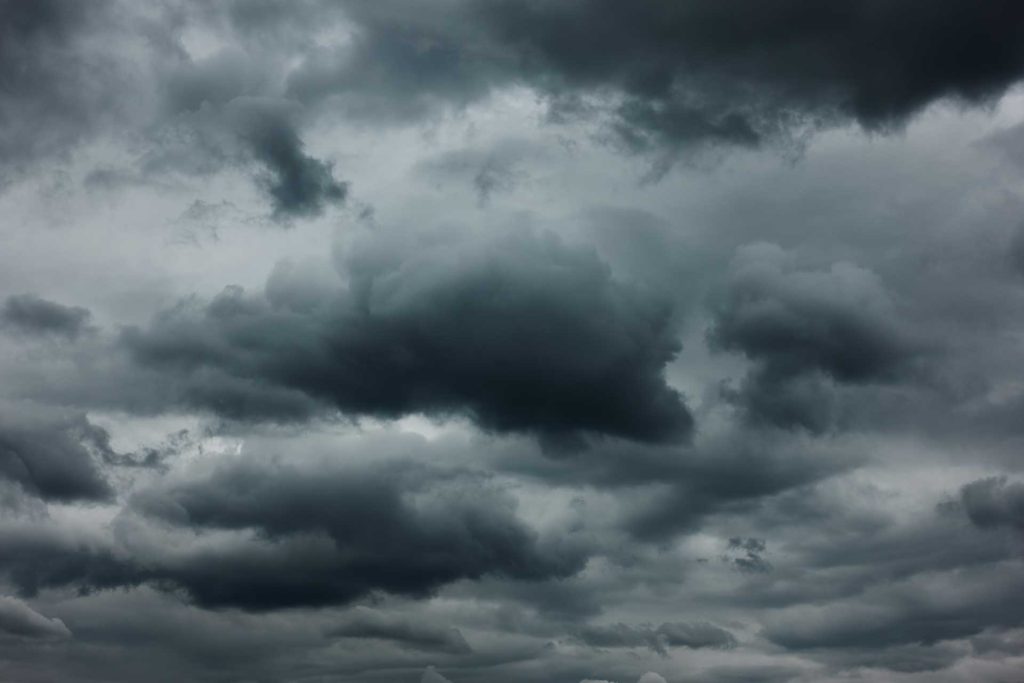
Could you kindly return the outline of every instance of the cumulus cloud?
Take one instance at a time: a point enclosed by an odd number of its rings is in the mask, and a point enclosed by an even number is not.
[[[898,125],[929,103],[946,98],[980,104],[997,97],[1024,73],[1024,52],[1019,47],[1020,10],[1011,1],[982,6],[962,0],[935,11],[930,5],[914,4],[880,8],[868,2],[856,2],[838,11],[808,1],[771,3],[738,15],[709,0],[680,3],[652,0],[625,8],[610,0],[589,0],[555,8],[539,2],[492,2],[469,0],[447,3],[449,21],[394,1],[346,7],[357,28],[355,46],[312,54],[290,78],[290,92],[305,99],[334,97],[349,110],[386,116],[421,116],[439,102],[460,106],[512,82],[528,84],[550,99],[553,118],[602,115],[617,138],[631,149],[656,152],[700,144],[754,146],[806,129],[853,120],[872,131]]]
[[[117,48],[109,43],[93,43],[88,39],[91,32],[103,26],[119,26],[110,2],[102,1],[88,7],[62,0],[46,0],[36,3],[26,3],[10,0],[0,4],[3,29],[0,34],[0,70],[3,74],[3,94],[0,98],[0,157],[4,158],[0,172],[0,183],[9,182],[14,174],[28,167],[38,158],[64,154],[69,146],[96,132],[103,120],[112,116],[116,108],[102,106],[105,97],[113,94],[113,83],[106,81],[104,76],[121,77],[130,66],[118,59]]]
[[[992,477],[971,482],[961,489],[961,501],[972,523],[981,528],[1008,527],[1024,531],[1024,484],[1017,482],[1011,482],[1005,477]]]
[[[764,0],[739,9],[713,0],[438,0],[0,1],[0,456],[0,593],[0,676],[13,680],[416,680],[465,683],[632,682],[692,681],[1017,680],[1022,637],[1020,532],[1024,527],[1020,465],[1024,313],[1021,163],[1024,10],[1012,1]]]
[[[901,324],[895,307],[879,278],[872,272],[848,263],[836,263],[827,270],[802,270],[794,267],[788,254],[774,245],[760,244],[740,248],[732,264],[728,286],[714,310],[714,323],[708,334],[711,345],[717,349],[740,352],[756,364],[738,391],[727,395],[741,405],[752,421],[821,431],[831,424],[830,391],[823,381],[853,385],[890,382],[908,374],[923,348]]]
[[[138,184],[170,174],[206,175],[235,167],[262,169],[254,174],[270,198],[274,219],[285,220],[318,216],[327,206],[345,201],[349,184],[335,179],[331,164],[306,154],[292,112],[302,104],[282,99],[267,63],[237,46],[204,58],[193,58],[182,43],[187,27],[210,16],[200,8],[187,8],[172,0],[144,7],[115,0],[102,0],[86,8],[74,2],[47,0],[37,3],[4,2],[0,9],[4,27],[0,63],[4,72],[4,90],[0,103],[0,146],[4,159],[2,180],[11,180],[55,160],[66,160],[70,151],[114,134],[129,142],[145,136],[148,149],[115,167],[96,169],[85,178],[88,186],[109,179]]]
[[[275,217],[281,219],[292,217],[312,217],[322,214],[326,206],[343,203],[348,194],[348,184],[334,179],[332,165],[304,153],[302,143],[289,116],[287,107],[275,102],[253,98],[238,98],[229,103],[228,110],[241,139],[254,158],[265,167],[268,175],[262,181],[270,195]]]
[[[769,141],[799,139],[805,131],[852,121],[874,131],[897,127],[930,103],[945,100],[980,106],[997,98],[1024,74],[1019,8],[1008,0],[981,5],[961,0],[936,8],[915,3],[882,9],[864,0],[834,11],[809,1],[775,2],[739,15],[706,0],[678,3],[648,0],[625,10],[609,0],[589,0],[556,9],[533,1],[446,0],[443,13],[397,0],[368,4],[307,2],[289,10],[260,3],[258,11],[231,3],[210,8],[169,0],[147,6],[109,0],[87,6],[61,0],[25,4],[11,0],[0,8],[5,18],[0,62],[7,76],[0,109],[6,176],[62,156],[78,144],[114,134],[148,138],[153,147],[136,167],[145,174],[172,169],[214,172],[237,164],[240,158],[210,128],[232,131],[231,101],[254,97],[293,102],[316,118],[340,115],[362,122],[416,122],[478,102],[495,92],[525,85],[548,102],[551,120],[595,120],[620,146],[666,159],[684,149],[712,145],[758,147]],[[303,151],[297,129],[277,121],[233,133],[268,175],[262,179],[278,219],[314,216],[347,196],[347,183],[334,179],[330,164]],[[484,196],[504,181],[486,168],[477,182]],[[215,49],[192,52],[195,33],[204,34]],[[133,98],[117,97],[128,88]]]
[[[333,637],[360,639],[378,639],[394,641],[405,647],[427,651],[446,652],[456,654],[467,654],[473,650],[458,629],[402,618],[366,608],[357,608],[352,614],[329,629],[326,635]]]
[[[647,672],[641,676],[637,683],[667,683],[666,679],[659,674],[652,672]]]
[[[443,676],[432,666],[428,666],[424,672],[420,680],[420,683],[451,683],[451,681]]]
[[[28,639],[51,640],[59,640],[70,638],[72,634],[62,621],[56,618],[48,618],[38,613],[22,600],[8,596],[0,596],[0,633]]]
[[[550,234],[527,233],[420,244],[412,250],[397,250],[382,239],[372,241],[353,255],[343,271],[350,276],[347,289],[321,294],[288,280],[272,280],[261,297],[231,287],[206,305],[187,302],[158,316],[151,326],[126,330],[122,343],[140,366],[162,370],[180,388],[183,402],[230,417],[293,419],[307,415],[313,401],[349,415],[394,418],[415,412],[441,418],[461,414],[488,431],[533,433],[554,440],[586,434],[611,435],[653,442],[685,438],[693,422],[679,393],[667,385],[662,372],[678,350],[669,306],[649,292],[617,280],[593,252],[566,245]]]
[[[27,336],[50,336],[73,340],[89,328],[88,324],[91,314],[89,310],[81,307],[68,306],[29,294],[8,296],[0,310],[0,327],[18,335]]]
[[[7,407],[8,413],[0,417],[0,477],[17,483],[30,493],[54,501],[100,501],[109,499],[114,493],[96,462],[106,450],[106,434],[80,414],[46,417]]]
[[[48,587],[74,586],[85,592],[120,586],[148,585],[183,592],[204,608],[235,607],[256,611],[292,607],[346,604],[381,593],[423,598],[454,582],[496,576],[516,581],[538,581],[570,576],[581,570],[587,559],[587,545],[570,538],[559,540],[542,537],[518,516],[514,499],[481,476],[435,468],[394,453],[418,446],[415,439],[394,444],[367,442],[360,447],[379,456],[362,464],[324,456],[283,463],[271,456],[222,456],[210,462],[210,470],[184,478],[170,477],[135,494],[118,523],[119,537],[78,542],[45,525],[41,532],[29,533],[19,521],[0,531],[0,541],[12,552],[0,561],[0,568],[26,596]],[[357,631],[425,645],[429,642],[452,649],[466,646],[452,634],[439,635],[437,629],[411,626],[359,612],[355,620],[337,627],[354,638]],[[351,461],[366,453],[353,452]]]
[[[731,632],[706,622],[667,622],[655,627],[646,625],[634,626],[621,623],[601,626],[599,625],[586,627],[579,632],[580,639],[585,643],[594,647],[605,648],[627,647],[625,648],[646,647],[661,655],[667,655],[669,647],[728,649],[735,648],[737,641]]]

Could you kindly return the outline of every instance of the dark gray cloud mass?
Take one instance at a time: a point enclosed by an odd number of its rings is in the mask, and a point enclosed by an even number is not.
[[[1011,683],[1024,671],[1024,277],[1024,4],[1010,0],[885,1],[543,0],[0,0],[0,681],[370,683],[836,683]]]
[[[52,529],[27,535],[21,526],[5,530],[5,545],[13,550],[0,567],[25,596],[47,587],[73,586],[85,591],[147,583],[169,590],[182,590],[199,605],[257,610],[350,603],[378,592],[424,597],[447,583],[494,574],[517,580],[532,581],[569,576],[582,568],[587,555],[574,543],[540,539],[515,516],[514,502],[483,482],[462,481],[457,473],[446,473],[407,461],[391,460],[367,467],[347,468],[330,461],[316,462],[317,468],[284,465],[269,459],[226,460],[204,477],[143,490],[133,498],[130,508],[143,517],[124,521],[127,537],[135,542],[90,544],[63,537]],[[197,543],[178,552],[166,552],[145,539],[163,529],[170,533],[241,532],[226,545]],[[336,626],[336,635],[402,636],[394,622],[369,618]],[[413,629],[403,639],[424,642],[431,631]],[[159,522],[163,527],[136,526],[147,520]],[[257,532],[255,538],[244,538],[249,530]]]
[[[48,618],[35,611],[29,606],[20,600],[6,596],[0,596],[0,633],[31,639],[63,639],[71,636],[70,632],[61,620]]]
[[[82,415],[43,417],[32,415],[15,416],[13,411],[0,418],[0,477],[17,483],[30,493],[55,501],[104,500],[113,495],[113,490],[103,476],[97,461],[105,446],[106,433],[93,425]]]
[[[851,264],[836,264],[826,271],[801,271],[787,263],[788,255],[773,244],[744,246],[734,261],[729,286],[716,307],[714,324],[709,333],[710,343],[718,348],[742,353],[756,364],[734,396],[754,421],[819,430],[828,427],[832,420],[828,382],[843,384],[888,383],[908,373],[925,348],[901,323],[895,306],[875,274]]]
[[[421,623],[389,615],[366,608],[357,608],[352,615],[329,629],[328,636],[335,637],[361,639],[379,639],[395,641],[406,647],[431,651],[451,652],[458,654],[470,653],[472,649],[458,629],[430,623]]]
[[[353,107],[385,115],[417,115],[438,100],[460,105],[509,82],[526,83],[550,98],[555,117],[593,114],[595,97],[606,99],[595,107],[609,115],[611,128],[628,148],[661,154],[668,148],[704,143],[751,146],[804,129],[854,120],[869,130],[897,126],[929,103],[944,98],[979,104],[999,95],[1024,74],[1024,51],[1020,48],[1022,13],[1016,2],[949,2],[939,10],[926,2],[884,3],[868,0],[827,7],[809,0],[774,0],[740,12],[710,0],[653,0],[625,5],[609,0],[584,0],[554,5],[530,0],[470,0],[444,3],[445,13],[392,1],[371,4],[351,3],[344,8],[360,27],[354,49],[315,54],[290,78],[290,91],[305,98],[335,94],[344,102],[349,91],[355,91]]]
[[[736,646],[736,638],[728,631],[707,622],[668,622],[657,627],[645,626],[632,626],[622,623],[606,626],[594,626],[583,629],[580,634],[581,639],[590,646],[607,648],[624,647],[648,647],[660,654],[666,654],[669,647],[730,649]]]
[[[149,328],[127,330],[122,341],[140,365],[162,369],[181,383],[185,401],[235,418],[295,418],[307,410],[309,396],[349,414],[393,418],[416,412],[434,416],[463,415],[489,431],[527,431],[555,439],[588,433],[616,435],[643,441],[664,441],[686,436],[692,421],[680,395],[664,383],[663,369],[678,351],[669,308],[657,296],[616,280],[593,252],[567,246],[552,235],[526,234],[418,245],[407,253],[375,239],[352,257],[348,290],[308,298],[299,283],[272,280],[261,297],[230,288],[205,306],[188,302],[159,316]],[[257,390],[264,385],[297,394],[292,402],[271,402]],[[253,385],[252,398],[237,391],[238,382]]]
[[[757,146],[768,140],[799,138],[800,132],[852,120],[871,130],[898,126],[931,102],[946,99],[977,105],[998,97],[1024,73],[1020,7],[1008,0],[946,2],[940,10],[922,1],[891,4],[865,0],[829,8],[808,0],[776,0],[739,13],[709,0],[679,3],[651,0],[625,7],[609,0],[591,0],[554,5],[528,0],[445,0],[442,9],[393,0],[377,3],[299,3],[292,8],[248,2],[191,5],[168,0],[146,8],[110,1],[89,4],[49,0],[37,3],[6,2],[1,64],[5,87],[0,103],[6,167],[15,170],[66,152],[71,145],[113,132],[152,136],[170,144],[147,155],[146,168],[218,168],[234,155],[208,137],[211,122],[230,122],[230,105],[235,98],[266,97],[368,121],[416,121],[442,108],[461,108],[507,86],[528,85],[548,101],[553,120],[598,119],[624,147],[664,157],[683,147],[708,144]],[[273,125],[240,133],[257,163],[266,166],[271,176],[264,183],[278,218],[310,217],[347,194],[347,183],[333,179],[330,164],[304,153],[296,130]],[[184,40],[196,25],[208,25],[223,42],[213,55],[192,56]],[[307,41],[301,37],[329,29],[351,33],[349,42]],[[199,144],[191,151],[178,144],[183,137]]]
[[[146,514],[194,529],[256,529],[271,542],[265,552],[220,553],[195,557],[187,565],[169,569],[167,577],[183,586],[200,604],[241,606],[253,609],[348,602],[377,590],[422,596],[447,582],[495,573],[517,579],[533,580],[568,575],[580,569],[583,557],[573,552],[541,548],[528,529],[515,519],[511,504],[483,488],[479,493],[459,492],[457,487],[429,479],[438,475],[403,462],[351,474],[343,470],[297,471],[288,467],[238,463],[219,469],[206,479],[141,494],[134,505]],[[412,479],[426,478],[422,490]],[[315,541],[322,535],[331,541],[325,545]]]
[[[1024,531],[1024,484],[1017,482],[1008,482],[1005,476],[979,480],[965,485],[961,491],[962,504],[972,522],[981,528],[1008,527]]]
[[[17,334],[28,336],[49,336],[62,337],[73,340],[88,329],[88,323],[91,314],[86,308],[72,306],[68,306],[41,298],[31,294],[22,294],[8,297],[0,310],[0,329],[5,329]]]
[[[326,205],[343,203],[348,193],[348,184],[334,179],[332,165],[303,153],[302,143],[285,109],[272,102],[251,101],[239,98],[231,102],[231,107],[237,115],[239,135],[255,159],[264,165],[269,175],[263,182],[270,196],[276,218],[315,216],[321,214]]]
[[[66,152],[66,148],[94,130],[103,109],[95,98],[104,94],[90,91],[104,73],[124,69],[101,45],[95,50],[84,50],[82,32],[89,27],[109,21],[110,3],[101,1],[89,6],[62,0],[45,0],[30,3],[7,0],[0,5],[0,93],[0,154],[3,158],[4,171],[17,170],[35,157]],[[0,183],[10,180],[6,171],[0,178]],[[72,85],[78,80],[82,87]]]

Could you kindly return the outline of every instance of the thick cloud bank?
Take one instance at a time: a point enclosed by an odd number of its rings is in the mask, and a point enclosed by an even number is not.
[[[1010,683],[1024,672],[1024,126],[1024,4],[1011,0],[632,0],[0,0],[0,681],[450,683]]]
[[[251,295],[232,287],[206,305],[187,302],[160,315],[149,328],[127,330],[122,341],[140,365],[160,369],[180,383],[184,401],[238,419],[297,419],[312,409],[310,400],[337,407],[343,414],[393,418],[416,413],[439,417],[461,414],[485,429],[500,432],[522,431],[556,439],[586,433],[616,435],[643,441],[663,441],[685,437],[692,421],[680,395],[666,385],[662,371],[678,350],[669,308],[654,295],[618,281],[593,252],[570,247],[551,235],[529,233],[498,238],[479,238],[400,249],[376,242],[355,253],[346,269],[352,276],[345,289],[321,293],[282,277],[269,281],[264,295]]]

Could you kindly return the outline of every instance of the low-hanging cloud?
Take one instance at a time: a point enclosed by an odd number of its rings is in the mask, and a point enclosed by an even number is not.
[[[48,300],[32,294],[21,294],[7,297],[0,309],[0,329],[7,331],[19,336],[34,337],[55,337],[73,340],[86,331],[90,329],[88,325],[91,315],[88,309],[76,306],[69,306]]]
[[[352,256],[345,270],[351,277],[346,290],[324,293],[287,280],[273,279],[262,297],[230,288],[206,305],[187,302],[160,315],[149,327],[127,329],[121,342],[139,365],[168,373],[180,386],[184,402],[231,417],[293,419],[308,411],[311,399],[349,415],[394,418],[418,412],[435,417],[464,415],[486,430],[531,433],[554,439],[583,434],[606,434],[644,441],[664,441],[686,437],[692,421],[680,394],[667,385],[662,371],[678,350],[670,309],[659,297],[617,280],[593,252],[568,246],[551,235],[528,232],[497,237],[474,237],[398,250],[376,239]]]
[[[22,638],[37,640],[63,640],[71,637],[71,633],[62,620],[55,618],[49,618],[37,612],[23,601],[13,597],[0,595],[0,635],[11,635]]]
[[[110,499],[114,492],[97,463],[106,449],[106,434],[80,414],[46,416],[26,414],[24,410],[8,409],[0,419],[0,477],[15,482],[27,492],[48,500],[65,502],[78,501],[102,501]]]
[[[788,427],[798,426],[819,432],[831,423],[829,382],[854,385],[891,382],[908,376],[924,348],[902,325],[892,302],[878,277],[872,272],[848,263],[839,263],[826,270],[801,270],[793,267],[790,255],[774,245],[760,244],[741,247],[732,263],[727,289],[714,307],[714,321],[708,335],[712,349],[740,352],[756,364],[734,397],[753,421]]]

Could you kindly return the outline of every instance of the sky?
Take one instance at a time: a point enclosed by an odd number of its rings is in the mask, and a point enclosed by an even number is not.
[[[416,683],[1016,683],[1024,668],[1024,5],[1014,0],[762,0],[562,0],[0,0],[0,680],[13,682]]]

